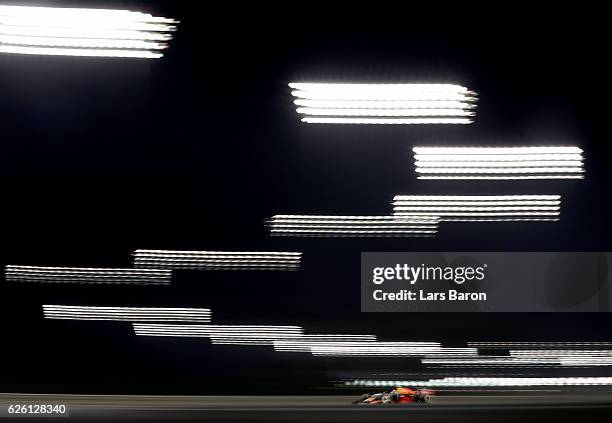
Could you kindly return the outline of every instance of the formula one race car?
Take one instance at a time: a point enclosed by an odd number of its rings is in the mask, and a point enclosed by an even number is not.
[[[360,399],[353,402],[353,404],[382,404],[405,403],[429,403],[434,392],[430,390],[419,390],[415,389],[398,387],[394,390],[380,393],[363,395]]]

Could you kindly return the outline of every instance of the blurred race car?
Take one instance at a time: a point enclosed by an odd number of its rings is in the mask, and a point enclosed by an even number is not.
[[[371,405],[380,404],[407,403],[429,403],[434,392],[430,390],[416,389],[399,387],[391,391],[386,391],[381,393],[369,394],[363,395],[360,399],[353,402],[353,404],[367,404]]]

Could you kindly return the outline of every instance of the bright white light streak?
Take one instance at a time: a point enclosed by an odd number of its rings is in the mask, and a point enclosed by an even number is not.
[[[160,41],[168,41],[178,22],[172,19],[152,16],[148,14],[123,10],[62,8],[15,6],[0,6],[0,52],[20,54],[105,57],[158,58],[162,56],[161,50],[168,46]]]
[[[174,25],[159,23],[144,22],[131,19],[125,19],[94,17],[84,17],[54,16],[51,20],[49,16],[42,17],[30,16],[9,17],[0,15],[0,25],[45,28],[76,28],[93,29],[143,31],[152,32],[170,31],[174,29]]]
[[[85,28],[49,28],[27,27],[0,26],[0,34],[17,36],[40,37],[43,41],[45,37],[54,38],[59,38],[81,40],[85,43],[87,39],[131,40],[167,41],[172,38],[171,33],[122,30],[93,29]]]
[[[612,356],[612,350],[574,350],[571,349],[567,350],[510,350],[510,356],[533,356],[537,357],[546,356],[559,356],[557,357],[566,356]]]
[[[484,207],[495,206],[511,206],[534,205],[542,205],[546,206],[559,205],[561,200],[510,200],[506,201],[500,200],[472,200],[468,199],[464,200],[442,200],[438,201],[429,199],[430,200],[397,200],[393,202],[394,205],[401,206],[472,206],[476,207],[480,206]]]
[[[481,218],[492,218],[488,221],[506,220],[511,221],[510,217],[519,220],[539,220],[543,217],[555,217],[559,216],[560,196],[556,195],[511,195],[499,196],[493,195],[471,196],[442,195],[438,196],[406,195],[396,195],[393,202],[393,212],[395,216],[409,215],[414,216],[424,216],[429,215],[438,216],[443,221],[481,220]]]
[[[478,211],[478,212],[493,211],[507,212],[512,211],[556,211],[559,207],[558,205],[544,206],[540,205],[532,206],[519,205],[497,206],[437,206],[396,206],[393,210],[404,212],[420,212],[425,211],[442,216],[449,212]]]
[[[306,222],[309,221],[357,221],[390,222],[403,221],[401,222],[426,223],[436,221],[436,217],[429,217],[425,218],[417,217],[413,219],[408,218],[404,219],[398,219],[391,216],[374,216],[358,215],[354,216],[332,215],[275,215],[270,219],[275,219],[280,220],[284,219],[293,220],[298,220]]]
[[[276,351],[291,352],[311,352],[310,347],[322,342],[334,342],[338,345],[344,342],[375,342],[376,338],[375,335],[312,335],[308,334],[297,337],[274,341],[274,348]]]
[[[453,175],[417,175],[417,179],[438,180],[530,180],[553,179],[584,179],[584,174],[579,174],[577,175],[522,175],[502,176],[480,175],[459,175],[461,176]]]
[[[153,250],[137,249],[134,254],[139,254],[156,255],[164,257],[169,256],[188,256],[209,258],[230,258],[243,259],[270,257],[277,257],[280,259],[300,259],[303,253],[299,252],[287,252],[265,251],[204,251],[182,250]]]
[[[560,365],[560,359],[556,357],[541,358],[533,357],[521,357],[475,356],[477,357],[467,359],[449,358],[424,358],[420,360],[424,364],[439,364],[454,365],[460,367],[463,365],[468,364],[474,366],[480,366],[500,364],[509,365],[515,365],[519,366],[523,364],[549,364],[547,365],[555,364]]]
[[[151,20],[163,22],[168,21],[172,21],[165,18],[153,17],[149,14],[127,10],[113,9],[83,8],[37,7],[25,6],[0,5],[0,15],[7,16],[39,16],[44,17],[56,15],[60,17],[68,16],[79,17],[91,17],[106,18],[123,19],[146,20]]]
[[[293,89],[292,95],[298,98],[296,105],[307,108],[298,112],[329,116],[325,118],[303,118],[302,122],[313,123],[377,123],[381,124],[458,123],[471,123],[469,119],[458,120],[406,119],[341,119],[329,117],[341,115],[346,116],[435,116],[472,115],[465,110],[473,108],[476,97],[475,93],[462,86],[450,84],[393,84],[315,83],[290,83],[289,86]],[[417,109],[430,109],[420,113]],[[375,109],[391,109],[383,111]]]
[[[210,340],[213,345],[241,345],[264,346],[268,346],[273,344],[274,340],[257,338],[249,339],[251,338],[243,338],[221,337],[210,337]]]
[[[66,47],[118,49],[137,49],[141,50],[156,49],[162,49],[168,47],[165,43],[137,40],[95,39],[77,39],[58,37],[45,37],[19,36],[4,35],[0,34],[0,43],[9,44],[17,44],[29,46]]]
[[[430,236],[436,233],[439,220],[436,216],[417,217],[371,216],[340,216],[318,215],[276,215],[265,221],[272,235],[291,236]]]
[[[171,270],[149,269],[92,268],[58,267],[6,265],[5,270],[5,277],[6,281],[23,282],[57,283],[112,284],[170,284],[171,280]]]
[[[430,228],[435,229],[436,225],[427,226],[414,224],[404,225],[400,223],[396,224],[391,223],[377,224],[373,223],[365,224],[322,224],[318,222],[314,224],[308,223],[295,223],[284,221],[274,222],[274,229],[289,228],[300,228],[316,230],[328,229],[331,230],[354,229],[356,230],[363,229],[420,229]]]
[[[405,386],[428,387],[460,387],[483,386],[487,387],[492,386],[504,387],[525,386],[582,386],[589,385],[593,386],[602,385],[612,385],[612,377],[448,377],[439,379],[419,380],[358,380],[344,382],[348,386]]]
[[[309,347],[313,355],[346,356],[423,356],[433,354],[476,355],[478,351],[474,348],[448,348],[442,347],[437,343],[399,342],[323,342],[319,343],[313,343]]]
[[[459,109],[368,109],[350,108],[346,109],[324,108],[317,108],[299,107],[296,111],[300,114],[316,116],[420,116],[474,116],[475,112]]]
[[[474,104],[456,100],[391,100],[389,101],[381,100],[319,100],[297,99],[293,103],[298,106],[309,108],[342,109],[351,109],[355,108],[360,109],[469,109],[476,108]]]
[[[136,335],[143,336],[193,337],[206,337],[260,340],[271,340],[285,338],[292,338],[303,334],[303,329],[298,326],[281,326],[259,325],[175,325],[153,324],[142,324],[134,323],[133,327]]]
[[[356,91],[371,92],[407,92],[411,93],[416,92],[441,92],[464,93],[469,93],[468,88],[453,84],[435,84],[401,83],[397,84],[393,83],[294,83],[289,83],[289,87],[293,89],[314,92],[320,91],[325,93],[334,92],[352,92]]]
[[[512,211],[504,212],[440,212],[436,211],[436,215],[441,216],[445,222],[450,220],[446,217],[468,217],[472,216],[475,217],[518,216],[557,216],[561,213],[557,212],[543,212],[539,211],[529,212],[514,212]],[[432,214],[427,212],[403,212],[399,211],[394,214],[400,216],[404,213],[412,215],[419,214],[423,215]]]
[[[520,174],[543,173],[581,173],[584,171],[579,167],[560,167],[522,168],[473,168],[446,167],[442,168],[417,168],[416,173],[433,174],[454,174],[458,173],[481,174],[479,173],[488,174]]]
[[[481,147],[477,148],[467,147],[414,147],[416,172],[418,179],[459,180],[459,179],[472,180],[555,179],[584,179],[582,151],[579,147]]]
[[[467,345],[480,348],[497,349],[520,348],[551,348],[555,347],[564,348],[593,348],[612,347],[612,342],[602,341],[470,341]]]
[[[377,342],[373,345],[371,341],[333,341],[335,342],[317,343],[317,345],[330,348],[336,348],[334,347],[345,348],[396,348],[394,347],[403,348],[414,348],[431,349],[437,351],[441,350],[443,348],[440,342],[420,341],[405,341],[383,342]],[[301,335],[299,339],[302,339]]]
[[[135,250],[134,255],[134,263],[136,267],[154,267],[200,269],[231,269],[291,270],[295,270],[300,267],[302,252],[269,252],[261,251],[257,252],[219,251],[188,251],[166,250]]]
[[[534,161],[549,161],[553,162],[562,161],[570,161],[581,162],[583,158],[582,154],[568,153],[557,153],[549,154],[545,153],[539,154],[465,154],[461,153],[455,154],[423,154],[419,153],[414,155],[415,160],[421,162],[428,162],[432,161],[443,162],[511,162]]]
[[[419,160],[414,163],[417,168],[434,168],[438,167],[451,168],[468,168],[472,167],[489,168],[488,171],[497,171],[497,168],[507,168],[536,167],[536,169],[532,169],[533,172],[538,172],[540,167],[550,168],[555,167],[569,167],[576,168],[581,172],[582,161],[578,160],[541,160],[537,161],[533,160],[529,161],[525,160],[521,161],[458,161],[454,162],[448,161]]]
[[[310,352],[309,345],[316,344],[322,342],[339,341],[348,342],[346,341],[375,342],[377,338],[373,335],[330,335],[303,334],[292,337],[285,337],[278,339],[257,339],[229,337],[222,337],[216,336],[211,338],[212,344],[224,345],[273,345],[276,351],[291,352]]]
[[[353,235],[357,236],[364,235],[398,235],[411,234],[420,235],[418,234],[431,235],[436,234],[438,230],[430,229],[413,229],[391,230],[384,229],[362,230],[349,230],[341,229],[335,230],[305,229],[296,229],[272,228],[270,230],[272,234],[280,233],[285,234],[294,234],[298,235],[301,234],[306,235],[310,234],[315,235]]]
[[[496,154],[506,154],[510,155],[519,154],[581,154],[583,150],[578,147],[570,146],[550,147],[546,146],[540,147],[413,147],[414,154],[428,154],[443,155],[466,154],[470,155],[481,154],[485,155]]]
[[[211,322],[211,310],[199,308],[155,307],[117,307],[93,306],[43,305],[43,312],[46,319],[89,320],[142,321],[176,321],[199,322]]]
[[[469,124],[473,122],[471,119],[467,118],[398,118],[364,118],[342,117],[303,117],[301,121],[307,123],[349,124]]]
[[[295,90],[291,92],[294,97],[311,100],[338,101],[456,101],[468,104],[476,100],[476,97],[471,94],[466,94],[446,92],[429,92],[425,91],[408,93],[404,92],[368,92],[364,91],[352,92],[345,92],[301,91]]]
[[[535,200],[561,200],[561,195],[396,195],[394,201],[428,200],[433,201],[452,201],[457,200],[462,201],[466,200],[481,201],[518,201],[522,200],[526,201]]]
[[[155,53],[147,51],[132,50],[92,49],[49,48],[37,47],[18,46],[0,45],[0,53],[14,53],[19,54],[42,55],[69,56],[98,57],[110,57],[141,58],[159,58],[163,56],[161,53]]]
[[[519,221],[524,222],[551,222],[560,220],[558,217],[515,217],[510,218],[496,217],[492,217],[488,218],[484,217],[468,217],[464,218],[456,217],[446,217],[443,221],[450,222],[515,222]]]

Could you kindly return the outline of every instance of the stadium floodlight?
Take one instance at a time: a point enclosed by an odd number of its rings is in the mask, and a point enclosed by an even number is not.
[[[348,83],[344,84],[322,83],[290,83],[298,114],[302,116],[302,122],[309,123],[353,124],[470,124],[475,113],[476,94],[464,87],[450,84],[360,84]]]
[[[179,22],[172,19],[153,16],[149,14],[124,10],[48,7],[14,6],[0,5],[0,52],[19,54],[103,57],[159,58],[163,56],[162,51],[168,47],[168,43]]]

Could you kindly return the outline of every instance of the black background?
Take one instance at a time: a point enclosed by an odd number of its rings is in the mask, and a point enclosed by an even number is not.
[[[0,264],[128,267],[135,248],[168,249],[305,251],[302,272],[176,272],[172,287],[130,287],[0,284],[2,334],[0,392],[137,393],[231,393],[312,392],[339,376],[367,376],[383,369],[406,371],[417,368],[411,360],[340,360],[273,352],[271,347],[210,346],[208,340],[135,337],[127,323],[43,321],[41,304],[184,306],[211,307],[215,323],[303,325],[307,333],[373,333],[383,340],[433,340],[456,346],[470,340],[610,340],[610,314],[360,314],[359,267],[360,251],[606,251],[610,249],[609,78],[605,24],[575,10],[539,10],[515,3],[485,10],[435,4],[430,7],[311,3],[245,6],[234,3],[213,7],[204,2],[109,2],[53,2],[58,5],[127,8],[180,19],[181,25],[163,59],[156,60],[0,55],[0,188],[2,192],[2,226]],[[393,194],[562,194],[562,219],[555,223],[445,223],[436,239],[269,239],[262,220],[277,213],[389,214]],[[287,84],[292,81],[337,82],[454,82],[479,92],[478,114],[473,125],[308,125],[300,123]],[[464,182],[415,180],[411,147],[415,145],[578,145],[585,149],[587,177],[583,181]]]

